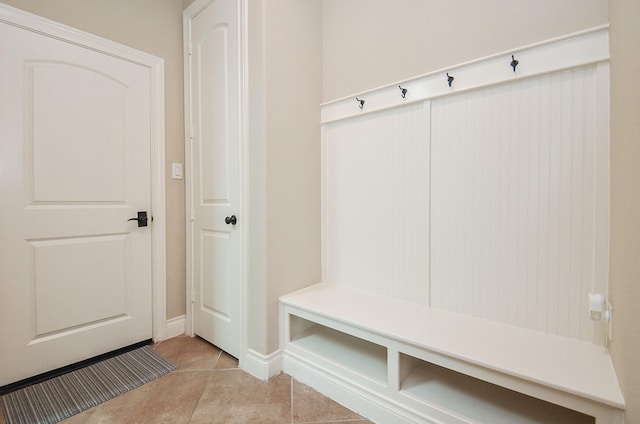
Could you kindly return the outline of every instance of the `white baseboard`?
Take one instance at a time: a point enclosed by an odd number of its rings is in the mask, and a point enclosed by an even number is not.
[[[282,352],[278,350],[266,356],[259,353],[251,349],[248,349],[245,359],[241,365],[243,370],[244,370],[255,377],[264,381],[268,380],[277,375],[282,371]]]
[[[344,377],[290,352],[283,352],[282,357],[283,372],[348,408],[374,422],[401,424],[435,424],[452,421],[436,419],[431,419],[393,398],[379,393],[364,386],[352,382]],[[439,411],[433,411],[441,417],[446,415]]]
[[[172,338],[181,335],[185,334],[186,322],[185,314],[181,316],[175,317],[166,321],[166,339]]]

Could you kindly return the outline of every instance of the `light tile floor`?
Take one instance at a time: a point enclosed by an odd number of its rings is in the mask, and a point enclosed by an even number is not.
[[[266,383],[256,379],[238,368],[237,360],[199,338],[180,336],[156,344],[153,348],[179,367],[176,371],[63,421],[66,424],[104,424],[108,423],[125,424],[159,423],[228,424],[292,424],[312,423],[317,424],[362,424],[371,422],[286,375],[281,374]],[[0,407],[0,424],[6,423]]]

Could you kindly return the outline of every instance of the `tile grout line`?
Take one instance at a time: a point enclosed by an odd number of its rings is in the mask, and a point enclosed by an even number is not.
[[[204,385],[201,392],[197,402],[196,402],[190,415],[187,423],[191,423],[193,416],[198,408],[198,406],[199,406],[205,391],[212,379],[213,378],[214,370],[210,370],[209,373],[209,378],[208,376],[207,381]]]
[[[219,348],[220,352],[219,351],[218,355],[213,364],[213,368],[215,371],[216,366],[222,355],[222,352],[224,352],[220,349]]]
[[[219,350],[216,358],[210,370],[195,370],[198,371],[208,371],[209,373],[206,384],[203,387],[197,402],[196,402],[192,411],[189,417],[188,423],[191,423],[193,416],[198,408],[206,390],[206,389],[211,381],[216,370],[216,366],[218,362],[222,355],[223,351]],[[184,370],[187,371],[189,370]]]

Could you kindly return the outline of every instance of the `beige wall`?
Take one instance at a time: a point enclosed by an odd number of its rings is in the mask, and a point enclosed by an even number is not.
[[[611,238],[610,275],[611,300],[614,306],[614,339],[610,349],[627,404],[627,423],[640,423],[640,221],[640,80],[640,51],[637,44],[640,39],[640,2],[636,0],[609,0],[611,64]]]
[[[267,352],[271,352],[279,348],[278,300],[280,296],[320,281],[320,152],[319,105],[321,101],[322,67],[322,28],[321,24],[322,4],[321,0],[266,0],[265,5],[265,47],[266,131],[267,149],[266,153],[267,209],[267,276],[269,284],[267,299],[267,314],[269,336]]]
[[[327,101],[351,95],[358,92],[485,56],[606,23],[607,19],[607,0],[459,0],[437,1],[413,0],[323,0],[323,100]]]
[[[250,0],[248,13],[249,26],[249,146],[250,166],[249,173],[250,193],[249,262],[248,337],[249,347],[263,354],[271,353],[279,348],[278,298],[282,295],[320,281],[320,228],[319,105],[321,101],[321,0]]]
[[[167,252],[167,319],[185,314],[185,243],[184,180],[170,180],[170,162],[184,163],[183,101],[182,20],[182,0],[58,0],[54,1],[34,0],[3,0],[4,3],[152,54],[164,58],[165,84],[165,118],[167,178],[166,182]]]

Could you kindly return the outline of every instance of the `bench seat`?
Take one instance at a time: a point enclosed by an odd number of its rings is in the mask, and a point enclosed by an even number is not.
[[[281,297],[283,368],[289,374],[323,387],[345,404],[370,410],[370,404],[349,401],[353,394],[360,398],[369,396],[377,408],[386,408],[396,415],[405,413],[406,422],[432,422],[438,419],[448,422],[479,422],[473,410],[449,411],[456,405],[440,408],[429,393],[436,380],[455,382],[464,375],[471,379],[446,390],[461,392],[476,386],[481,398],[494,386],[526,395],[516,402],[525,403],[522,414],[528,415],[527,409],[541,409],[536,402],[540,400],[594,417],[596,424],[623,423],[624,402],[608,350],[594,344],[426,307],[418,304],[359,291],[336,285],[321,283]],[[372,415],[382,422],[390,417],[383,411]],[[501,413],[501,406],[489,402],[488,408]],[[509,398],[497,388],[494,398]],[[532,398],[531,405],[526,405],[526,397]]]

